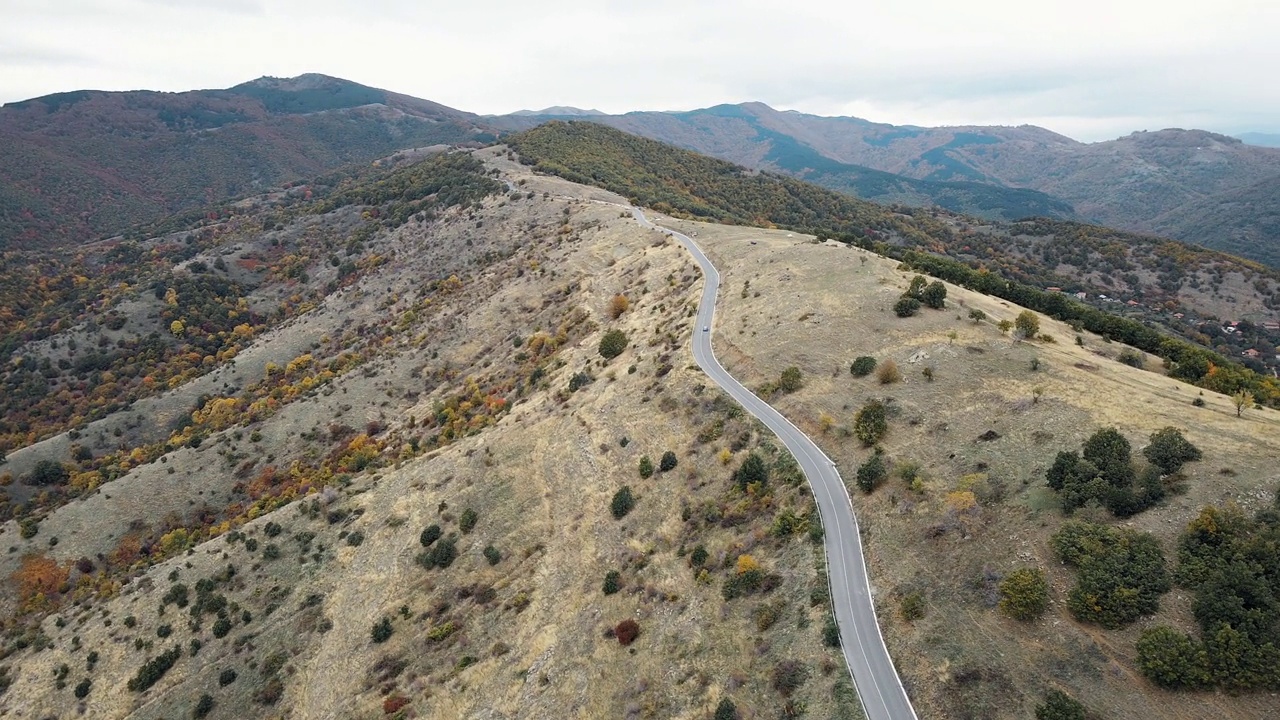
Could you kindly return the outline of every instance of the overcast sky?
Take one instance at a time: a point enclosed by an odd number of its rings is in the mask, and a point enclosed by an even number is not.
[[[1275,0],[875,0],[761,2],[757,0],[487,0],[359,0],[0,0],[0,103],[80,88],[181,90],[230,86],[263,75],[284,76],[322,72],[483,114],[567,104],[611,112],[694,109],[724,102],[762,101],[778,108],[904,124],[1038,124],[1082,140],[1110,139],[1141,128],[1198,127],[1227,132],[1280,130],[1280,3]]]

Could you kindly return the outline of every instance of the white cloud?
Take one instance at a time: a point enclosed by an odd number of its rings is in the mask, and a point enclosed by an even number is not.
[[[622,2],[616,0],[468,3],[401,0],[63,0],[0,0],[0,102],[78,88],[175,90],[228,86],[259,76],[322,72],[484,113],[565,103],[616,112],[638,109],[683,109],[748,100],[823,114],[850,113],[881,121],[921,124],[1035,123],[1088,139],[1118,136],[1134,129],[1195,125],[1224,130],[1280,130],[1280,88],[1271,77],[1280,65],[1280,45],[1272,37],[1280,22],[1280,4],[1262,0],[1221,0],[1209,7],[1198,1],[1076,0],[1039,2],[924,0],[896,3],[741,0]]]

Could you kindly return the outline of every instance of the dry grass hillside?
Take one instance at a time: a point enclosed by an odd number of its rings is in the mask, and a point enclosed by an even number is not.
[[[668,219],[665,223],[692,233],[722,271],[723,289],[717,311],[715,349],[723,364],[750,385],[760,385],[793,364],[802,370],[805,388],[778,401],[779,408],[813,435],[842,467],[861,520],[878,608],[886,639],[922,718],[1028,718],[1048,688],[1059,688],[1083,702],[1099,718],[1262,718],[1275,713],[1275,697],[1266,693],[1237,695],[1163,691],[1144,679],[1135,662],[1135,640],[1142,630],[1161,622],[1192,631],[1191,594],[1177,586],[1160,600],[1161,612],[1118,631],[1076,621],[1065,605],[1075,574],[1055,558],[1047,540],[1064,522],[1057,498],[1045,484],[1045,472],[1059,450],[1079,450],[1082,441],[1100,427],[1117,427],[1138,451],[1154,430],[1175,425],[1204,453],[1203,459],[1185,466],[1184,492],[1129,520],[1116,520],[1100,508],[1079,510],[1075,516],[1155,533],[1173,565],[1178,535],[1203,505],[1236,505],[1248,512],[1270,505],[1278,487],[1273,458],[1280,457],[1280,413],[1264,409],[1247,410],[1238,418],[1230,399],[1166,378],[1148,355],[1144,371],[1117,361],[1123,347],[1083,333],[1042,317],[1041,330],[1056,342],[1017,342],[994,323],[1015,318],[1021,308],[948,285],[947,308],[900,319],[891,309],[913,276],[877,255],[787,232],[702,224]],[[881,444],[892,468],[890,478],[870,496],[852,486],[856,469],[872,455],[851,433],[855,413],[870,399],[888,400],[889,430]],[[997,582],[1015,568],[1037,566],[1046,570],[1051,585],[1049,610],[1038,620],[1023,623],[1004,616],[995,606]],[[897,363],[902,380],[888,384],[850,374],[850,362],[863,355]],[[899,610],[912,594],[923,600],[923,617],[908,622]],[[922,479],[913,490],[903,478],[912,474]],[[987,320],[975,323],[968,315],[982,309]],[[968,489],[977,506],[963,502]]]
[[[0,667],[0,715],[13,718],[94,717],[708,718],[727,697],[745,719],[806,711],[813,717],[859,718],[860,711],[840,655],[821,641],[828,616],[819,546],[812,543],[810,498],[789,457],[706,381],[686,348],[701,277],[680,245],[635,224],[601,191],[538,177],[493,150],[480,153],[519,190],[426,226],[408,224],[374,241],[388,262],[252,344],[222,370],[95,427],[87,436],[141,443],[201,393],[251,393],[264,376],[334,366],[333,376],[300,387],[281,406],[250,421],[230,411],[203,442],[163,454],[46,515],[28,539],[12,521],[3,527],[7,641]],[[754,451],[770,470],[769,481],[743,492],[730,480],[735,468]],[[14,454],[15,464],[62,457],[73,443],[63,435]],[[156,542],[166,560],[121,576],[102,573]],[[279,486],[291,488],[245,524],[218,521]],[[597,351],[602,337],[616,329],[627,335],[626,349],[608,361]],[[631,489],[633,508],[616,498],[623,486]],[[638,468],[647,456],[656,470],[644,478]],[[267,361],[294,367],[264,373]]]

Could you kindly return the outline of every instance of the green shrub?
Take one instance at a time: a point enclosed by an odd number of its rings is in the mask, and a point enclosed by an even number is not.
[[[911,317],[917,314],[922,304],[919,300],[911,297],[902,297],[897,301],[893,307],[894,313],[901,318]]]
[[[417,556],[417,562],[426,569],[431,569],[435,568],[444,569],[448,568],[457,557],[456,536],[451,535],[438,541],[434,545]]]
[[[1051,545],[1062,561],[1078,566],[1077,583],[1069,593],[1067,605],[1077,619],[1098,624],[1109,629],[1121,627],[1158,610],[1160,596],[1171,588],[1163,553],[1158,540],[1152,535],[1126,529],[1114,529],[1088,523],[1068,522],[1051,538]]]
[[[1201,451],[1187,440],[1178,429],[1171,427],[1166,427],[1151,434],[1148,445],[1142,450],[1143,454],[1151,464],[1159,468],[1166,474],[1176,473],[1186,462],[1201,460],[1202,455]]]
[[[743,461],[733,475],[733,480],[739,489],[745,491],[750,484],[766,485],[769,475],[769,469],[761,456],[753,450]]]
[[[357,529],[349,534],[346,539],[347,544],[352,547],[357,547],[361,545],[365,538],[364,533]]]
[[[1051,689],[1046,694],[1044,702],[1035,709],[1036,720],[1087,720],[1088,715],[1085,707],[1080,703],[1058,689]]]
[[[877,362],[874,357],[866,356],[859,356],[851,363],[850,372],[854,377],[864,377],[868,375],[875,369]]]
[[[626,348],[628,343],[628,339],[625,333],[620,330],[614,330],[607,331],[600,341],[598,348],[599,354],[607,360],[612,360],[621,354]]]
[[[193,709],[192,714],[194,718],[204,718],[215,708],[215,699],[210,695],[206,693],[201,695]]]
[[[678,460],[674,452],[669,450],[664,452],[660,459],[659,470],[662,472],[666,472],[672,470],[677,466]]]
[[[840,630],[833,616],[829,615],[823,628],[823,642],[825,646],[832,648],[840,647],[841,641]]]
[[[617,593],[620,589],[620,573],[615,570],[611,570],[606,573],[602,586],[602,592],[606,595],[611,595]]]
[[[865,493],[871,493],[887,476],[887,468],[881,450],[877,447],[876,450],[868,460],[861,464],[857,470],[856,479],[857,487]]]
[[[855,435],[866,446],[871,446],[877,443],[887,433],[887,408],[883,402],[876,400],[870,400],[855,414],[854,431]]]
[[[459,518],[459,529],[465,534],[469,534],[474,528],[478,520],[478,515],[476,511],[470,508],[466,508],[461,514]]]
[[[739,720],[739,717],[736,706],[728,697],[722,697],[716,708],[713,720]]]
[[[635,500],[630,487],[625,485],[614,494],[611,501],[610,508],[611,513],[615,519],[620,519],[624,517],[634,508]]]
[[[968,316],[975,324],[980,323],[986,319],[986,313],[980,309],[974,308],[969,311]]]
[[[927,607],[923,595],[919,592],[909,592],[902,596],[899,605],[899,610],[904,620],[911,622],[922,618],[926,615]]]
[[[780,391],[787,394],[795,392],[803,387],[803,378],[801,370],[795,366],[790,366],[782,371],[779,382],[777,386]]]
[[[1049,598],[1049,586],[1043,571],[1038,568],[1022,568],[1012,572],[1000,582],[998,588],[1000,596],[999,607],[1006,614],[1015,619],[1026,621],[1035,619],[1041,616],[1047,607]]]
[[[429,547],[439,539],[442,535],[442,529],[438,524],[434,524],[424,529],[420,535],[420,544],[424,547]]]
[[[164,676],[173,666],[181,656],[181,650],[176,645],[161,654],[147,660],[127,683],[127,687],[130,691],[142,692],[150,688]]]
[[[652,476],[654,472],[654,466],[648,455],[642,456],[639,462],[639,471],[640,477],[646,479]]]
[[[690,554],[690,565],[696,568],[703,566],[709,558],[709,553],[704,545],[698,544]]]
[[[1118,354],[1117,360],[1122,363],[1142,370],[1145,366],[1145,356],[1141,353],[1130,348],[1126,348]]]
[[[219,674],[218,680],[219,686],[225,686],[234,682],[238,678],[238,674],[233,668],[227,668],[222,670]]]
[[[924,288],[920,295],[920,299],[924,305],[932,309],[944,309],[946,305],[945,301],[947,294],[946,286],[941,281],[934,281]]]
[[[215,638],[221,638],[226,636],[232,628],[232,622],[227,618],[223,618],[219,617],[215,622],[212,628],[212,631]]]
[[[501,561],[502,557],[501,552],[496,549],[492,544],[485,546],[483,554],[487,561],[491,566],[495,566]]]
[[[1138,664],[1144,675],[1160,686],[1172,689],[1197,689],[1210,684],[1211,678],[1208,655],[1203,644],[1187,635],[1167,626],[1158,626],[1142,632],[1136,646]]]
[[[88,678],[84,678],[74,687],[74,694],[77,699],[83,699],[87,697],[90,692],[92,685],[92,681]]]
[[[390,617],[384,617],[374,624],[371,631],[371,636],[372,642],[379,644],[388,640],[392,635],[394,631]]]

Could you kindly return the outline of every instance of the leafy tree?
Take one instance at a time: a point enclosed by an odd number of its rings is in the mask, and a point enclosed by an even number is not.
[[[1003,319],[997,322],[997,328],[1003,333],[1008,333],[1014,326],[1012,322],[1006,319]]]
[[[29,484],[39,486],[60,485],[66,483],[69,477],[69,472],[62,464],[49,460],[39,460],[30,474]]]
[[[623,485],[614,495],[611,501],[610,510],[615,519],[620,519],[624,517],[634,508],[635,500],[631,490],[629,486]]]
[[[854,433],[864,445],[871,446],[877,443],[887,432],[887,408],[884,403],[878,400],[870,400],[855,414]]]
[[[654,470],[654,466],[648,455],[642,456],[639,462],[639,473],[642,478],[646,479],[652,476]]]
[[[1039,334],[1040,328],[1040,320],[1037,314],[1029,310],[1024,310],[1014,319],[1014,326],[1021,337],[1028,339],[1033,339]]]
[[[920,299],[925,306],[934,309],[944,309],[946,304],[945,301],[947,294],[946,286],[941,282],[935,281],[924,288],[920,295]]]
[[[851,363],[850,372],[854,377],[863,377],[869,374],[875,369],[877,362],[874,357],[866,356],[859,356]]]
[[[1046,694],[1044,702],[1037,706],[1035,710],[1035,720],[1087,720],[1088,715],[1086,709],[1082,704],[1056,688],[1049,690]]]
[[[733,480],[739,489],[745,491],[749,485],[754,484],[763,485],[767,483],[769,475],[769,468],[760,455],[753,450],[743,461],[739,467],[734,473]]]
[[[1012,572],[1001,581],[998,587],[1000,595],[999,607],[1009,616],[1019,620],[1033,620],[1042,615],[1048,604],[1049,596],[1049,586],[1043,571],[1038,568],[1021,568]]]
[[[894,313],[901,318],[911,317],[917,314],[922,304],[920,301],[912,297],[902,297],[896,301],[893,307]]]
[[[928,279],[921,275],[915,275],[910,282],[907,290],[903,293],[903,297],[908,297],[918,299],[922,299],[922,295],[928,284]]]
[[[666,472],[676,468],[678,461],[676,456],[673,451],[668,450],[660,457],[659,470],[662,472]]]
[[[1078,567],[1077,583],[1068,595],[1068,606],[1077,619],[1096,623],[1110,629],[1125,626],[1142,616],[1154,613],[1158,608],[1160,595],[1168,591],[1171,585],[1159,541],[1152,535],[1127,529],[1119,530],[1091,524],[1068,522],[1051,539],[1051,544],[1061,559]]]
[[[620,330],[615,329],[606,332],[600,341],[598,348],[599,354],[607,360],[611,360],[622,354],[626,348],[628,343],[628,339],[625,333]]]
[[[975,324],[980,323],[986,319],[986,313],[980,309],[974,308],[969,311],[968,316]]]
[[[1202,455],[1201,451],[1187,440],[1177,428],[1167,427],[1152,433],[1148,445],[1142,450],[1143,454],[1151,464],[1157,466],[1166,474],[1172,474],[1178,471],[1185,462],[1201,460]]]
[[[876,448],[871,457],[858,467],[856,475],[856,483],[859,489],[866,493],[871,493],[887,476],[887,468],[880,448]]]
[[[1097,431],[1085,441],[1082,454],[1084,459],[1094,464],[1098,469],[1100,476],[1113,486],[1120,487],[1128,486],[1133,482],[1135,475],[1131,460],[1131,446],[1127,439],[1114,428],[1106,428]]]
[[[794,366],[790,366],[782,371],[778,387],[781,392],[789,394],[797,391],[803,387],[802,373],[798,367]]]
[[[1231,401],[1236,410],[1237,417],[1241,417],[1244,410],[1252,409],[1254,402],[1254,397],[1250,391],[1242,389],[1231,395]]]

